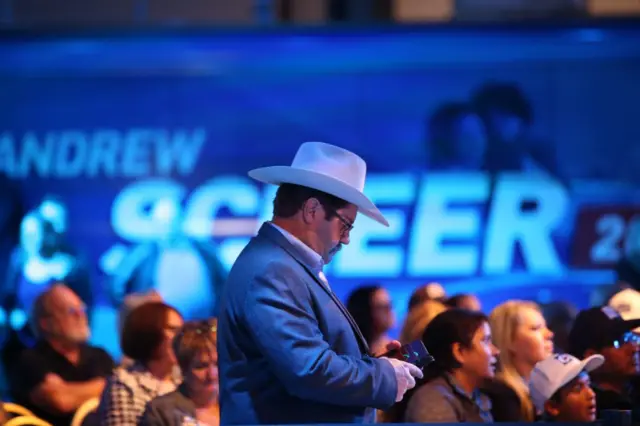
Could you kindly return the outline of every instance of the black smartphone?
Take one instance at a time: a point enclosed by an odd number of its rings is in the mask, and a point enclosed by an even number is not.
[[[395,358],[415,365],[421,368],[424,368],[434,361],[433,355],[432,357],[421,340],[417,340],[402,346],[398,349],[393,350],[383,355],[384,356],[390,358]]]

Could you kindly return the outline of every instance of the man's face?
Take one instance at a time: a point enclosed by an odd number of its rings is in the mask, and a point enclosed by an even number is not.
[[[84,343],[88,340],[90,333],[86,311],[86,306],[74,292],[68,288],[63,286],[59,286],[54,288],[47,316],[43,319],[44,323],[43,328],[49,337],[70,343],[79,344]]]
[[[609,346],[603,348],[600,352],[605,358],[605,362],[603,366],[597,370],[598,375],[605,375],[614,378],[632,377],[640,373],[640,360],[639,356],[640,342],[636,334],[629,332],[617,339]]]
[[[525,133],[526,127],[525,121],[521,118],[511,113],[496,110],[491,112],[490,116],[491,133],[501,141],[502,143],[509,144],[520,142]]]
[[[546,403],[545,409],[558,421],[567,422],[593,422],[596,418],[596,397],[590,385],[589,375],[584,372],[564,386],[559,390],[556,397]]]
[[[325,263],[329,263],[333,258],[341,249],[343,245],[349,244],[350,240],[350,232],[355,222],[357,214],[357,207],[353,205],[347,205],[346,207],[330,212],[328,207],[320,206],[324,213],[320,215],[317,230],[318,235],[322,248],[321,254]],[[327,216],[333,216],[328,221]]]

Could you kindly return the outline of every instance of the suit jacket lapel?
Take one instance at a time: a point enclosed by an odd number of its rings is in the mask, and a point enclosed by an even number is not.
[[[327,284],[322,281],[318,275],[309,264],[305,256],[301,253],[299,249],[294,246],[276,229],[265,222],[261,228],[258,235],[264,236],[283,248],[287,252],[302,266],[329,297],[333,300],[350,324],[358,341],[362,351],[367,354],[371,355],[369,347],[362,333],[357,324],[347,309],[335,294],[334,292],[329,289]]]

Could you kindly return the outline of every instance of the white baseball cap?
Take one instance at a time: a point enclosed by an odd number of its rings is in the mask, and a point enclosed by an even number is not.
[[[593,355],[581,361],[577,358],[568,354],[555,354],[537,363],[531,375],[529,386],[531,398],[535,406],[539,411],[543,411],[545,402],[551,398],[558,390],[575,378],[579,376],[582,371],[590,372],[601,366],[605,360],[602,355]]]
[[[633,289],[624,289],[610,298],[608,305],[616,310],[624,320],[633,320],[640,319],[640,292]],[[636,332],[640,332],[640,327],[633,330]]]

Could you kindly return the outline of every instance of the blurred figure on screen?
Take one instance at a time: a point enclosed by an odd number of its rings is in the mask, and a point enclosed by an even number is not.
[[[440,171],[477,171],[481,170],[484,160],[487,147],[487,135],[480,118],[469,105],[462,103],[446,103],[438,108],[431,116],[428,125],[428,137],[429,169]]]
[[[489,143],[484,167],[491,172],[510,171],[541,172],[554,176],[558,174],[555,151],[550,144],[533,138],[531,130],[533,119],[533,111],[530,103],[520,88],[515,83],[499,82],[488,82],[479,87],[472,96],[472,102],[483,121],[489,138]]]
[[[353,317],[370,347],[373,353],[378,353],[383,352],[386,347],[392,340],[387,333],[395,325],[395,316],[389,293],[382,287],[378,285],[366,286],[358,288],[351,293],[347,300],[347,309]]]
[[[216,315],[220,289],[226,278],[226,272],[211,242],[194,240],[183,232],[183,215],[182,206],[177,202],[169,198],[159,200],[153,207],[151,213],[161,232],[161,237],[155,241],[137,246],[132,251],[118,267],[113,278],[112,294],[118,306],[128,293],[144,293],[153,289],[166,301],[180,311],[186,320],[210,318]]]

